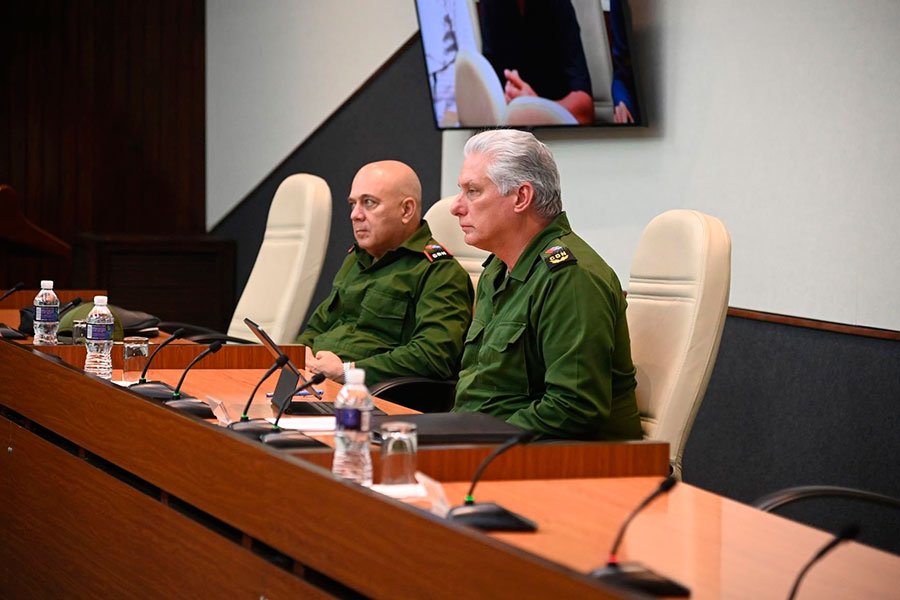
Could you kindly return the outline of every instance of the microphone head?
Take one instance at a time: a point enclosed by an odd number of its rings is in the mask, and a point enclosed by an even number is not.
[[[81,296],[77,296],[70,301],[73,308],[74,307],[79,305],[83,302]]]
[[[176,339],[180,339],[186,334],[187,330],[184,328],[178,328],[171,334],[171,338]]]
[[[221,349],[223,345],[223,341],[217,341],[210,345],[208,349],[210,353],[215,353]]]
[[[666,492],[673,488],[677,483],[677,479],[673,476],[671,476],[666,479],[660,484],[659,489],[662,492]]]
[[[24,282],[20,281],[13,286],[12,291],[18,291],[24,288],[25,286]]]
[[[275,364],[279,367],[283,367],[289,360],[288,356],[284,354],[280,354],[276,360]]]
[[[318,373],[313,375],[310,379],[308,383],[311,385],[314,385],[322,383],[325,379],[325,375],[321,373]]]

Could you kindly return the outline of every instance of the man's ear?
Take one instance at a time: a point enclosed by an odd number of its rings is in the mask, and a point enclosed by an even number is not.
[[[532,184],[529,182],[524,182],[516,189],[516,196],[513,207],[514,212],[521,214],[530,208],[534,195],[534,190]]]
[[[401,200],[401,219],[404,224],[408,223],[413,220],[416,214],[417,205],[415,199],[409,196],[407,196]]]

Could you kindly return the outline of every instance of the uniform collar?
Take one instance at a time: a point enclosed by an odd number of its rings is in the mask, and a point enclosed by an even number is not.
[[[376,263],[381,264],[386,264],[393,261],[397,255],[405,252],[422,253],[425,251],[425,246],[432,237],[430,228],[426,221],[422,220],[418,229],[398,247],[385,253],[385,255]],[[374,263],[373,257],[354,243],[352,249],[356,254],[359,262],[365,268],[371,267]]]
[[[528,243],[520,256],[510,274],[510,278],[523,281],[527,278],[534,264],[540,260],[540,252],[547,246],[550,241],[571,233],[571,228],[565,212],[561,212],[540,232]]]

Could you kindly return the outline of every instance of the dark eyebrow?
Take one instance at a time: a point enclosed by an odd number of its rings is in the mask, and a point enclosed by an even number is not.
[[[381,200],[377,197],[370,194],[361,194],[358,200],[363,201],[361,200],[366,200],[368,199],[376,201],[380,201]],[[353,202],[355,199],[352,197],[348,197],[348,202]]]

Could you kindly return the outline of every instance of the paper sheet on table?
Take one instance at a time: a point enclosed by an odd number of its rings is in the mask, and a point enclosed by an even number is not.
[[[335,416],[309,417],[304,417],[282,417],[279,423],[279,428],[295,430],[306,432],[333,432],[335,428]],[[275,418],[266,418],[267,422],[274,423]]]

